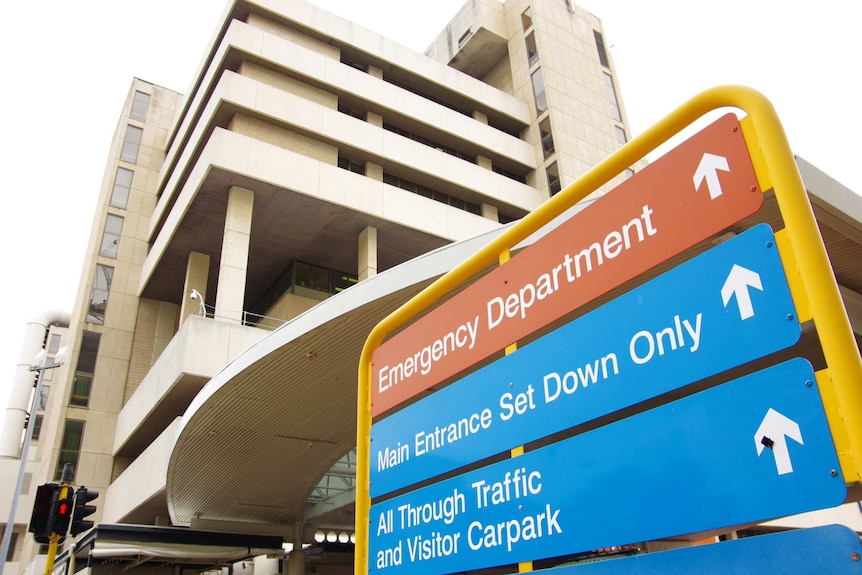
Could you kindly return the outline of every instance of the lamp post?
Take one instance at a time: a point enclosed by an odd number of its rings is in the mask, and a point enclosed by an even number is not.
[[[35,391],[32,401],[26,433],[21,454],[21,460],[17,480],[10,507],[10,512],[0,547],[0,575],[2,575],[8,554],[12,533],[14,528],[17,506],[24,479],[29,449],[32,439],[36,413],[41,394],[41,390],[45,371],[61,366],[65,363],[67,354],[67,347],[61,347],[51,364],[46,364],[47,360],[46,350],[42,349],[34,358],[29,369],[38,373]]]

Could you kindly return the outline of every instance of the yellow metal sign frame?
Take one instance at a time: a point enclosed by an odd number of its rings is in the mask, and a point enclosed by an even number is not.
[[[727,107],[737,108],[748,114],[740,123],[761,190],[773,190],[785,225],[777,239],[801,322],[814,321],[828,368],[816,374],[845,481],[850,485],[862,484],[858,460],[862,451],[862,362],[814,214],[782,125],[772,104],[759,91],[743,86],[719,86],[698,94],[610,156],[492,241],[482,249],[437,280],[377,324],[368,337],[361,354],[358,376],[357,434],[357,472],[355,518],[356,536],[355,575],[368,574],[369,493],[372,357],[385,338],[494,261],[503,266],[508,259],[509,250],[700,118],[712,111]],[[519,570],[531,570],[528,563]]]

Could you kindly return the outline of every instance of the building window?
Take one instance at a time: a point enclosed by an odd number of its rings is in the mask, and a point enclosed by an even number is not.
[[[122,167],[118,167],[115,177],[114,184],[110,201],[110,206],[126,210],[134,173],[133,171]]]
[[[82,335],[82,343],[75,371],[69,403],[70,406],[79,407],[88,407],[100,341],[100,334],[95,332],[84,331]]]
[[[41,430],[43,422],[44,416],[41,414],[37,414],[34,419],[34,425],[33,429],[32,440],[37,441],[39,440]]]
[[[43,384],[40,390],[40,396],[39,403],[37,407],[37,411],[44,411],[47,409],[51,386],[47,386]],[[54,371],[52,370],[45,370],[48,371]]]
[[[627,143],[627,136],[624,128],[619,126],[615,126],[618,141],[621,146]]]
[[[539,123],[540,136],[545,160],[554,154],[555,150],[552,132],[549,118],[546,118]]]
[[[65,463],[71,463],[74,475],[77,471],[77,464],[80,456],[80,452],[84,428],[84,421],[66,419],[65,425],[61,442],[60,447],[57,465],[54,478],[55,481],[60,479]]]
[[[136,120],[145,121],[146,119],[150,95],[139,91],[136,91],[133,99],[130,117]]]
[[[95,272],[86,321],[103,325],[104,323],[106,307],[111,285],[114,268],[98,264]]]
[[[608,55],[604,43],[602,34],[599,32],[594,30],[594,36],[599,58],[602,66],[606,68],[610,68]]]
[[[56,355],[60,348],[61,336],[58,334],[51,334],[48,344],[47,349],[47,355],[52,356]]]
[[[561,190],[561,182],[558,168],[556,163],[553,163],[546,168],[546,172],[550,196],[553,196]]]
[[[11,534],[9,542],[9,547],[7,552],[7,556],[5,560],[7,562],[13,562],[16,547],[18,538],[18,533],[13,531]]]
[[[411,181],[384,172],[383,177],[383,182],[385,183],[433,200],[477,215],[481,215],[481,207],[477,204],[465,201],[431,189]]]
[[[340,156],[338,158],[338,167],[358,174],[365,175],[365,164],[352,161],[344,157]]]
[[[529,7],[528,9],[523,12],[521,16],[523,30],[526,31],[532,27],[532,22],[531,11]]]
[[[618,121],[622,121],[618,102],[612,76],[607,73],[603,74],[606,87],[606,91],[608,99],[611,105],[611,114],[614,119]]]
[[[539,58],[534,32],[531,32],[526,36],[525,41],[528,59],[528,65],[532,66],[538,62]]]
[[[546,95],[542,69],[540,67],[532,73],[531,77],[537,115],[540,115],[548,109],[548,105]]]
[[[131,163],[136,163],[141,142],[143,129],[139,127],[128,125],[122,147],[121,154],[121,160]]]
[[[124,218],[112,214],[108,214],[105,221],[105,228],[103,232],[100,248],[99,255],[110,258],[116,259],[117,255],[119,240],[121,236],[124,220]]]

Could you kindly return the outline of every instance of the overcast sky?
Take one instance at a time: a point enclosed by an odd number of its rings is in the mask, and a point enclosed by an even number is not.
[[[14,12],[0,22],[0,46],[6,57],[0,93],[2,148],[0,163],[5,198],[0,229],[0,254],[5,288],[0,301],[0,407],[5,406],[27,321],[53,309],[71,310],[106,161],[108,147],[133,76],[185,93],[224,8],[223,0],[89,0],[77,1],[16,2]],[[632,133],[639,134],[677,106],[703,89],[724,84],[744,84],[760,90],[774,103],[794,151],[858,193],[862,191],[859,172],[862,126],[860,61],[862,57],[862,3],[848,0],[726,0],[717,4],[683,0],[585,0],[578,3],[604,21],[605,40],[613,57]],[[464,0],[313,0],[315,4],[422,52],[462,4]]]

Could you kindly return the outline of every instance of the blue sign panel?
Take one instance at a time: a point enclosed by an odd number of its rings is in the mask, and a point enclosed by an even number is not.
[[[371,573],[431,575],[491,567],[756,522],[840,504],[845,500],[846,490],[811,365],[804,359],[795,359],[770,368],[505,461],[460,475],[371,506],[370,516],[369,568]]]
[[[370,492],[375,497],[611,413],[793,345],[800,338],[800,328],[773,235],[768,225],[761,224],[643,285],[372,426]]]
[[[845,526],[831,525],[823,527],[790,531],[701,546],[578,565],[537,572],[558,575],[687,575],[694,573],[701,575],[748,575],[756,573],[768,573],[786,575],[862,575],[862,547],[858,534]]]

